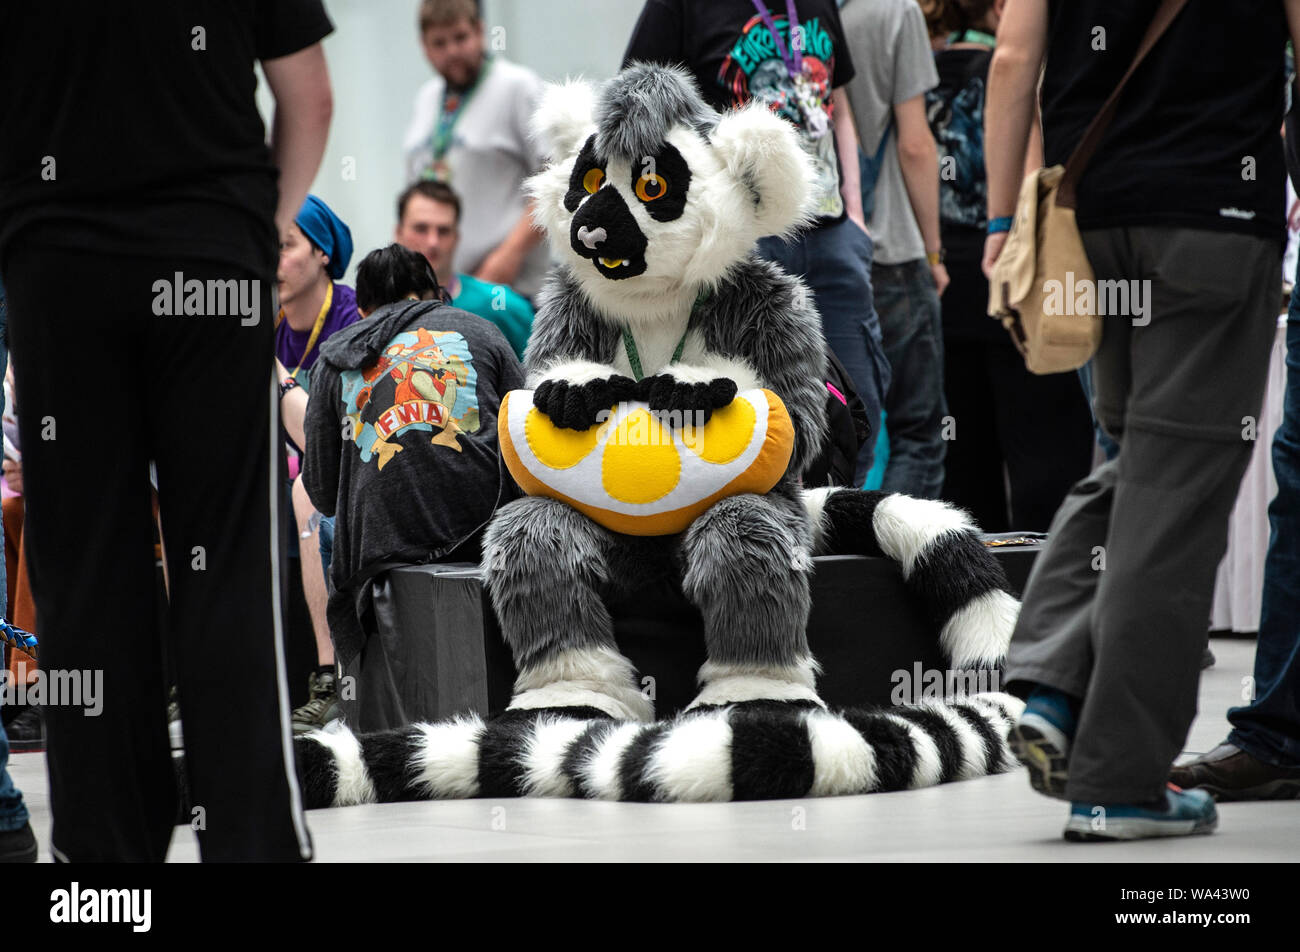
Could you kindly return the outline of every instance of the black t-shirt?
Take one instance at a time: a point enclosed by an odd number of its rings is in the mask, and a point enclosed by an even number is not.
[[[1194,0],[1186,5],[1126,85],[1115,118],[1079,182],[1077,219],[1081,228],[1155,224],[1251,233],[1281,241],[1285,240],[1283,152],[1280,131],[1283,117],[1286,23],[1281,0]],[[1045,161],[1048,166],[1064,162],[1131,62],[1159,3],[1155,0],[1051,0],[1048,48],[1042,98]]]
[[[265,130],[255,102],[254,62],[286,56],[316,43],[333,29],[320,0],[133,0],[124,3],[83,0],[69,3],[5,3],[0,9],[0,265],[11,242],[27,240],[98,253],[204,258],[264,274],[275,269],[278,241],[274,225],[278,174],[270,159]]]
[[[812,158],[816,169],[819,219],[826,224],[844,219],[845,212],[840,191],[840,171],[832,125],[832,91],[853,79],[854,71],[834,0],[797,0],[796,13],[802,31],[801,54],[804,80],[796,86],[789,65],[752,0],[647,0],[625,54],[624,65],[637,61],[683,65],[694,74],[706,101],[721,112],[759,98],[798,128],[802,145]],[[767,6],[788,57],[793,58],[787,8],[783,0],[769,0]]]

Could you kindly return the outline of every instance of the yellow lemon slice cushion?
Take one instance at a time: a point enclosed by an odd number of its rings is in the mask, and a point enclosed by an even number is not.
[[[661,535],[679,533],[720,498],[744,492],[767,493],[787,470],[793,449],[793,427],[783,403],[772,391],[757,389],[739,392],[731,404],[714,412],[704,427],[674,427],[658,420],[644,402],[628,402],[611,409],[609,419],[584,431],[560,429],[532,405],[532,391],[511,391],[503,399],[497,420],[502,457],[522,491],[563,501],[612,531],[634,535]]]

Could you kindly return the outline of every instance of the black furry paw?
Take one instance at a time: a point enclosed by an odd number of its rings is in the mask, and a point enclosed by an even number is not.
[[[592,381],[582,384],[573,384],[563,380],[547,380],[538,385],[533,395],[533,405],[550,419],[558,427],[579,430],[585,430],[600,422],[602,413],[608,413],[618,402],[635,399],[637,386],[631,378],[616,375],[605,379]]]
[[[642,379],[640,383],[642,399],[648,401],[651,411],[668,416],[666,421],[673,425],[687,425],[702,426],[708,422],[713,412],[731,403],[737,392],[737,385],[731,379],[717,378],[706,383],[684,383],[667,374]]]

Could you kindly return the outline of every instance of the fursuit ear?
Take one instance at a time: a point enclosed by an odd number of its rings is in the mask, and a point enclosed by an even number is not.
[[[765,104],[754,102],[740,109],[725,113],[709,137],[715,152],[735,181],[748,192],[754,206],[759,235],[783,235],[793,231],[811,219],[813,170],[810,158],[800,146],[797,133],[793,126],[773,113]]]
[[[548,84],[530,123],[532,135],[550,155],[552,161],[559,161],[577,151],[588,136],[596,130],[593,115],[595,98],[594,91],[590,84],[579,79],[570,79],[561,84]]]

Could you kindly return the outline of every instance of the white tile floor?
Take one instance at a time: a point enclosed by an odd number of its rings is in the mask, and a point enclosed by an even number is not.
[[[656,805],[546,800],[484,800],[367,806],[310,812],[308,819],[320,861],[803,861],[1058,861],[1085,862],[1300,861],[1300,801],[1220,805],[1220,830],[1211,836],[1127,844],[1068,844],[1060,838],[1065,805],[1033,794],[1022,771],[1010,774],[916,791],[830,799],[708,805]],[[1255,644],[1251,640],[1217,639],[1212,644],[1219,663],[1202,675],[1200,713],[1189,736],[1188,751],[1206,751],[1226,734],[1225,708],[1239,701],[1242,678],[1251,672]],[[9,764],[16,783],[24,791],[46,861],[50,822],[43,754],[15,754]],[[198,858],[193,838],[182,827],[172,842],[171,861],[192,862]]]

